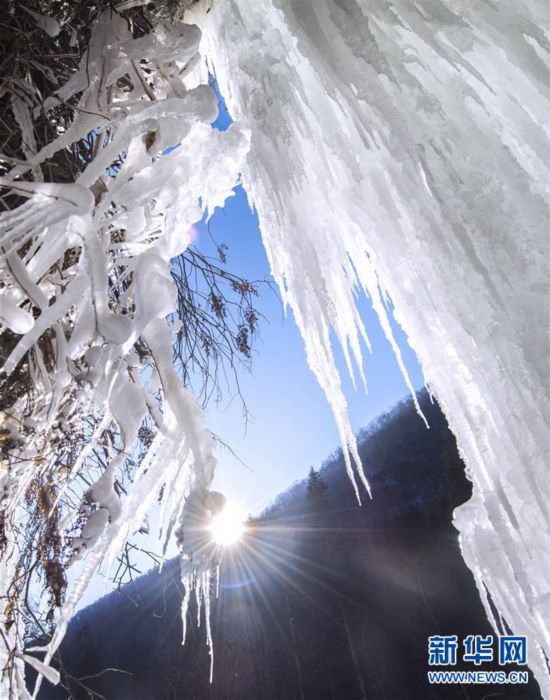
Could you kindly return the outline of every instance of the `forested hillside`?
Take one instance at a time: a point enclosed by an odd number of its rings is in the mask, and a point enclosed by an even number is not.
[[[168,562],[161,574],[152,572],[79,613],[60,648],[65,682],[75,698],[103,697],[109,700],[264,700],[352,700],[365,698],[381,700],[516,698],[537,699],[540,693],[534,680],[527,686],[428,686],[428,636],[436,634],[494,634],[488,623],[472,577],[461,558],[451,510],[469,497],[470,489],[453,438],[437,405],[423,392],[418,398],[431,427],[427,430],[408,399],[359,434],[360,451],[372,486],[373,500],[359,508],[344,469],[341,452],[333,454],[314,477],[327,488],[311,488],[311,476],[283,493],[262,516],[250,522],[244,541],[227,551],[223,559],[219,596],[213,605],[214,679],[209,685],[209,659],[204,632],[191,619],[185,646],[181,647],[181,588],[177,561]],[[43,686],[40,699],[67,698],[66,690]],[[196,609],[192,603],[189,613],[193,619]],[[483,670],[499,667],[484,663]]]

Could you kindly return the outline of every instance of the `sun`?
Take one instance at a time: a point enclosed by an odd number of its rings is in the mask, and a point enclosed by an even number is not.
[[[213,541],[222,546],[231,546],[238,542],[242,537],[245,531],[245,516],[244,512],[234,505],[227,502],[222,511],[214,517],[208,527]]]

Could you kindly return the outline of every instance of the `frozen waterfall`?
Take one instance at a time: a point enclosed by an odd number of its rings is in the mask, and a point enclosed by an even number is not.
[[[228,0],[199,5],[188,17],[204,30],[203,45],[236,122],[251,129],[252,139],[243,179],[258,212],[272,270],[302,330],[309,363],[330,400],[349,459],[364,482],[330,345],[330,329],[336,333],[352,370],[353,360],[361,364],[360,338],[365,335],[356,307],[356,295],[362,288],[369,296],[391,338],[385,309],[388,294],[395,304],[395,314],[419,356],[429,387],[445,410],[474,484],[474,496],[454,514],[465,558],[475,577],[488,614],[498,630],[486,591],[509,626],[530,639],[529,663],[542,686],[549,681],[546,658],[550,657],[548,523],[549,483],[544,461],[549,447],[548,278],[548,170],[549,150],[548,5],[542,0],[501,0],[497,3],[462,0]]]

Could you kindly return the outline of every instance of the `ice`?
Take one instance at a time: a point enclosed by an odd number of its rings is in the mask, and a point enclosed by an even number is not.
[[[202,27],[207,56],[235,122],[251,130],[251,146],[242,181],[259,214],[261,230],[273,273],[302,331],[308,360],[332,406],[342,438],[354,460],[355,448],[330,344],[331,328],[345,351],[361,366],[360,338],[365,336],[356,308],[356,293],[365,290],[391,338],[386,309],[387,294],[395,305],[395,315],[417,353],[429,387],[445,411],[474,485],[474,497],[454,513],[465,559],[472,570],[490,616],[486,590],[514,633],[527,635],[531,643],[530,665],[543,686],[549,679],[542,651],[549,658],[549,481],[545,461],[549,446],[548,229],[548,92],[548,10],[543,0],[488,3],[448,0],[426,3],[409,0],[231,0],[195,5],[187,16]]]
[[[51,37],[56,37],[61,30],[61,26],[56,19],[43,15],[23,6],[23,9],[33,18],[36,25]]]
[[[117,374],[110,396],[109,402],[111,414],[117,422],[119,426],[123,448],[129,450],[133,444],[137,437],[138,432],[146,413],[147,409],[142,389],[133,381],[121,372]]]
[[[0,295],[0,322],[15,333],[23,335],[32,329],[34,322],[32,315],[27,311],[21,308],[5,294]]]
[[[18,367],[28,374],[28,395],[16,400],[3,427],[18,450],[12,469],[2,471],[2,507],[6,520],[6,540],[0,575],[1,613],[17,570],[18,546],[16,533],[26,526],[25,495],[33,480],[55,474],[59,486],[52,509],[65,529],[85,512],[80,533],[72,537],[73,561],[84,557],[83,569],[70,589],[43,662],[26,659],[39,673],[35,697],[43,675],[54,683],[58,677],[48,666],[81,596],[102,560],[108,571],[124,544],[141,526],[149,510],[162,496],[162,536],[169,535],[185,510],[185,500],[195,488],[208,489],[216,466],[212,440],[195,399],[184,389],[172,362],[173,336],[167,318],[176,311],[176,290],[170,274],[170,261],[189,246],[193,224],[226,200],[238,180],[248,142],[247,131],[235,126],[223,134],[209,126],[217,114],[217,99],[196,56],[201,33],[197,27],[156,25],[154,32],[133,40],[126,20],[108,11],[94,26],[89,51],[71,79],[57,91],[61,100],[79,97],[73,118],[52,142],[38,151],[30,140],[24,159],[0,179],[2,191],[19,196],[20,206],[0,213],[1,276],[2,288],[0,320],[16,334],[1,370],[8,378]],[[86,136],[94,141],[93,155],[74,184],[44,182],[43,166],[55,154]],[[14,607],[14,621],[0,650],[0,696],[9,698],[13,681],[23,688],[21,648],[24,616]],[[189,585],[199,585],[208,617],[207,559],[192,567],[182,559],[182,576],[189,576]],[[132,486],[123,498],[116,484],[128,457],[137,462]],[[51,440],[70,440],[75,461],[59,465]],[[32,132],[31,113],[14,100],[13,107],[22,120],[22,136]],[[138,446],[138,431],[149,418],[154,429],[149,447]],[[133,90],[121,90],[118,80],[126,75]],[[47,110],[57,105],[55,98],[44,106]],[[166,154],[167,146],[182,146]],[[101,453],[101,467],[93,456]]]
[[[78,474],[87,475],[93,508],[74,546],[78,555],[87,550],[84,569],[68,596],[45,658],[48,665],[79,599],[102,559],[108,566],[163,492],[162,533],[165,539],[176,529],[181,544],[184,625],[192,587],[204,607],[208,642],[210,581],[216,557],[192,558],[185,542],[183,501],[210,484],[216,461],[196,400],[183,389],[172,363],[172,334],[165,318],[174,307],[169,261],[189,244],[193,222],[225,201],[240,174],[257,211],[273,275],[300,326],[309,363],[334,410],[347,467],[359,500],[369,487],[358,455],[331,343],[331,334],[340,342],[349,371],[362,377],[362,344],[369,340],[357,309],[357,296],[369,296],[409,385],[387,312],[388,299],[420,360],[430,390],[445,410],[475,489],[472,499],[455,513],[463,553],[493,620],[489,596],[515,634],[527,634],[530,665],[542,685],[549,680],[544,655],[550,658],[548,528],[549,483],[544,456],[549,452],[548,11],[543,0],[205,0],[192,4],[185,16],[203,29],[202,47],[236,123],[224,134],[209,127],[218,109],[198,51],[198,27],[157,23],[153,32],[134,40],[125,19],[109,12],[93,27],[90,48],[72,77],[59,89],[57,99],[78,99],[78,107],[57,138],[38,151],[31,138],[0,186],[25,202],[0,216],[2,321],[20,336],[1,370],[10,376],[23,361],[32,387],[32,416],[25,400],[17,398],[5,427],[16,437],[17,462],[3,477],[2,507],[9,525],[0,569],[0,601],[16,575],[16,524],[25,526],[20,504],[35,477],[57,472],[54,456],[45,448],[63,430],[83,430],[87,440],[68,471],[55,505],[68,524],[80,506],[65,499]],[[45,165],[57,153],[86,137],[94,142],[94,155],[75,183],[44,183]],[[134,476],[134,486],[123,500],[114,489],[117,476],[143,419],[158,429]],[[20,614],[0,649],[0,668],[14,664],[15,684],[23,695]],[[108,465],[98,475],[89,458],[114,430],[107,443]],[[11,101],[26,135],[32,115],[17,100]],[[54,360],[47,363],[39,339],[49,336]],[[0,678],[0,694],[9,696],[8,676]],[[55,97],[42,106],[47,111],[59,104]],[[134,347],[143,342],[147,352],[142,358]]]
[[[27,654],[26,653],[23,657],[26,663],[27,663],[33,667],[53,684],[55,685],[59,683],[60,677],[59,672],[41,662],[37,659]]]

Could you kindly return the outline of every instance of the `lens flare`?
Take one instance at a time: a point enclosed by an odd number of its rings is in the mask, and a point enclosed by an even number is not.
[[[245,529],[245,514],[235,506],[231,504],[226,504],[223,510],[213,518],[208,528],[211,534],[212,540],[216,543],[222,546],[230,546],[238,542],[244,533]]]

